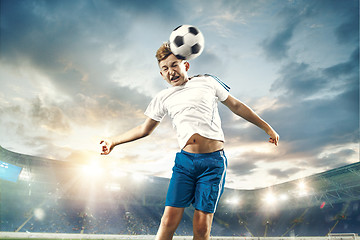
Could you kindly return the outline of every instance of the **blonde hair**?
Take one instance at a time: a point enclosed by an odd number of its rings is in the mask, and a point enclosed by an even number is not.
[[[159,64],[162,60],[163,60],[167,58],[168,56],[172,54],[169,43],[168,42],[164,42],[166,43],[163,43],[157,51],[156,53],[156,57],[158,61]]]

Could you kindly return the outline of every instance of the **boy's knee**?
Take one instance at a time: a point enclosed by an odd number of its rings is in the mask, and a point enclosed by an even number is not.
[[[203,237],[209,236],[211,229],[211,225],[210,225],[206,223],[201,223],[203,224],[197,224],[195,225],[193,230],[194,232],[194,236]]]
[[[167,229],[176,229],[178,224],[178,223],[177,219],[167,216],[163,216],[161,219],[161,226]]]
[[[194,239],[209,239],[211,228],[213,217],[213,213],[208,213],[197,210],[195,210],[194,216],[193,229],[194,235]]]

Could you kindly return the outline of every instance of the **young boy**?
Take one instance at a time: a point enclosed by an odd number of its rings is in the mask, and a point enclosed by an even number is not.
[[[167,113],[170,117],[177,134],[177,138],[181,151],[176,154],[175,163],[166,198],[165,208],[156,238],[158,240],[171,239],[181,220],[185,208],[192,204],[195,208],[193,220],[193,232],[195,240],[209,239],[213,217],[215,211],[224,187],[227,164],[227,160],[224,153],[224,136],[218,111],[217,104],[219,100],[234,113],[264,130],[270,137],[269,142],[278,145],[279,137],[272,127],[263,120],[247,106],[229,94],[229,88],[217,78],[209,75],[188,77],[187,72],[190,66],[188,62],[176,58],[172,53],[168,44],[164,43],[158,50],[156,54],[161,76],[172,86],[158,93],[150,103],[145,112],[146,118],[144,123],[119,136],[102,140],[102,154],[109,154],[115,146],[150,135]]]

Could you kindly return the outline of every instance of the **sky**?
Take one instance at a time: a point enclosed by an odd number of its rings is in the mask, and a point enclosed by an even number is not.
[[[229,162],[225,187],[239,189],[256,189],[301,178],[359,161],[359,2],[355,0],[184,0],[159,1],[137,0],[127,1],[105,0],[23,0],[1,0],[0,30],[0,146],[15,152],[87,165],[94,162],[107,170],[132,171],[147,175],[170,178],[175,155],[179,150],[171,120],[167,116],[151,135],[143,139],[116,147],[109,156],[101,156],[100,139],[118,135],[140,124],[145,120],[144,111],[157,92],[169,87],[160,75],[155,53],[162,43],[167,41],[172,30],[182,24],[194,25],[202,31],[205,39],[204,53],[190,62],[189,75],[208,73],[215,75],[231,87],[230,93],[249,106],[274,128],[280,135],[279,147],[268,143],[268,136],[260,129],[237,116],[220,103],[219,108],[226,140],[224,149]]]

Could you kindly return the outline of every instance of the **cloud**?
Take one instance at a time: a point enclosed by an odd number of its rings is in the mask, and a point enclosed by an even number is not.
[[[263,50],[270,61],[275,60],[281,64],[270,90],[275,100],[268,105],[268,109],[262,109],[261,116],[267,121],[279,132],[281,153],[277,153],[274,158],[286,159],[299,163],[303,159],[307,166],[303,169],[291,169],[295,172],[287,172],[285,166],[268,170],[269,174],[281,179],[285,179],[291,175],[307,171],[311,169],[326,169],[338,167],[356,159],[357,150],[352,149],[359,140],[358,132],[359,128],[359,87],[358,83],[359,75],[359,56],[358,41],[353,41],[359,33],[356,24],[350,24],[348,19],[359,18],[349,6],[337,10],[339,4],[334,4],[330,7],[323,1],[316,1],[315,5],[310,1],[299,8],[293,9],[288,13],[284,13],[284,8],[277,17],[280,22],[280,28],[275,28],[275,33],[264,39],[261,43]],[[346,40],[340,41],[343,45],[347,44],[348,59],[344,61],[336,61],[329,65],[323,64],[315,65],[311,62],[307,62],[300,58],[297,51],[293,51],[299,37],[299,32],[304,30],[304,25],[312,26],[309,23],[318,21],[317,25],[321,25],[317,14],[322,10],[333,16],[337,16],[351,12],[350,17],[340,18],[340,24],[331,26],[336,35],[341,27],[345,32]],[[231,141],[241,135],[241,142],[251,142],[255,144],[260,141],[263,136],[252,128],[239,120],[234,121],[229,115],[224,114],[225,129]],[[247,155],[243,154],[243,158],[248,158],[255,162],[265,161],[270,162],[273,158],[259,153],[251,153]],[[336,149],[340,147],[342,149],[336,152],[331,152],[331,148]],[[237,124],[241,124],[241,127],[233,128]],[[333,23],[331,19],[327,24]],[[338,39],[340,44],[339,36],[335,35]],[[312,48],[316,48],[315,44]]]
[[[353,0],[346,3],[347,7],[345,8],[347,17],[345,21],[339,24],[335,30],[335,34],[337,39],[340,44],[348,44],[350,43],[355,44],[353,43],[358,44],[359,42],[359,1],[357,1]]]
[[[283,66],[279,72],[280,77],[274,82],[271,88],[271,91],[283,91],[282,98],[286,98],[292,102],[301,100],[305,100],[310,97],[318,99],[324,98],[328,98],[330,94],[335,95],[356,88],[358,75],[359,55],[357,47],[351,54],[348,61],[336,64],[332,66],[322,69],[314,69],[309,64],[303,63],[291,62]]]
[[[270,175],[274,176],[279,179],[287,179],[291,178],[291,175],[293,175],[303,170],[302,168],[292,168],[284,170],[276,168],[272,169],[269,169],[268,172]]]
[[[358,47],[350,55],[349,60],[324,68],[315,68],[305,63],[293,63],[283,66],[279,72],[279,77],[274,83],[271,89],[272,92],[280,93],[277,100],[282,106],[276,109],[270,109],[263,111],[262,116],[266,119],[270,119],[274,127],[280,132],[281,140],[291,144],[287,148],[287,155],[297,153],[310,156],[308,166],[328,168],[328,166],[337,167],[345,163],[347,159],[354,159],[353,150],[351,150],[353,144],[359,141],[358,130],[359,132],[359,116],[358,53]],[[331,157],[320,157],[328,151],[330,146],[334,148],[338,146],[346,146],[347,149],[335,154],[330,154]],[[339,158],[344,160],[339,162]]]
[[[284,94],[289,97],[295,97],[301,99],[312,96],[318,92],[325,87],[327,87],[328,81],[326,78],[322,78],[317,71],[313,71],[310,65],[305,63],[301,63],[291,62],[286,65],[281,69],[280,74],[281,78],[276,80],[271,87],[271,91],[285,90]]]
[[[34,67],[45,74],[60,90],[72,95],[82,90],[92,90],[109,80],[111,72],[121,64],[122,76],[137,73],[136,69],[140,67],[147,72],[148,65],[135,67],[134,63],[142,51],[132,51],[134,42],[138,43],[140,49],[143,43],[139,43],[144,37],[138,35],[143,31],[136,26],[137,22],[130,19],[134,16],[139,16],[137,6],[142,7],[149,5],[144,1],[131,2],[131,4],[126,1],[97,1],[93,2],[85,1],[54,1],[50,2],[36,1],[16,1],[15,5],[13,1],[2,1],[2,8],[6,10],[2,16],[1,37],[1,43],[2,61],[19,66],[26,65]],[[109,55],[115,52],[118,57],[111,63],[105,61]],[[141,77],[151,84],[154,80],[143,73]],[[154,64],[150,67],[156,66],[155,59],[151,53]],[[122,87],[128,86],[123,83]],[[130,7],[129,11],[126,6]]]
[[[348,61],[346,62],[339,63],[333,66],[324,69],[324,74],[328,77],[336,79],[337,78],[345,75],[355,75],[356,76],[359,65],[359,48],[356,48],[352,53]]]
[[[302,22],[305,17],[309,14],[306,4],[299,6],[295,7],[290,4],[285,5],[279,12],[277,16],[280,22],[280,27],[274,28],[276,31],[273,35],[266,38],[260,43],[261,48],[262,47],[266,57],[271,60],[278,61],[288,57],[288,53],[291,47],[291,40],[293,39],[295,32],[297,28]]]
[[[231,157],[231,162],[229,162],[229,166],[230,172],[235,174],[239,176],[248,175],[250,175],[257,167],[254,161],[250,160],[248,160],[247,158],[242,158],[247,160],[246,161],[242,161],[237,159],[234,157],[232,159]]]
[[[299,41],[299,37],[303,39],[310,36],[298,36],[297,34],[305,33],[297,30],[298,28],[302,28],[307,25],[311,27],[316,26],[326,26],[332,30],[340,44],[357,44],[359,41],[359,36],[358,32],[359,26],[358,1],[354,0],[350,0],[346,6],[342,5],[339,1],[334,0],[328,1],[302,1],[302,3],[289,2],[278,12],[277,17],[280,27],[274,28],[275,32],[271,35],[263,40],[260,44],[266,56],[270,60],[277,61],[285,59],[289,57],[289,52],[298,44],[293,44],[293,41]],[[331,15],[333,18],[323,18],[327,15]]]
[[[266,39],[262,42],[263,47],[265,51],[266,56],[270,59],[275,60],[282,60],[282,59],[287,57],[288,55],[288,51],[290,47],[290,41],[292,38],[294,33],[295,27],[299,24],[296,22],[292,22],[292,23],[284,27],[284,29],[276,33],[273,37]]]
[[[34,101],[31,105],[31,112],[30,117],[32,118],[35,125],[45,128],[50,131],[54,131],[60,133],[61,135],[65,134],[69,134],[70,129],[69,120],[64,116],[63,112],[60,108],[52,106],[48,107],[46,105],[45,107],[43,102],[38,98],[34,100]]]
[[[192,74],[192,66],[194,65],[194,70],[195,68],[197,72],[192,75],[196,75],[199,73],[203,74],[208,73],[209,73],[209,70],[212,70],[211,74],[217,74],[217,69],[221,69],[221,71],[227,70],[226,69],[226,67],[223,62],[220,56],[217,55],[216,52],[209,50],[205,50],[202,54],[201,58],[203,58],[198,60],[196,59],[191,63],[190,64],[190,68],[189,72],[191,76]]]
[[[352,149],[340,149],[340,150],[330,153],[324,154],[324,156],[319,157],[314,163],[314,167],[320,167],[327,166],[331,166],[331,168],[336,168],[342,166],[347,162],[344,163],[344,161],[339,161],[339,159],[343,159],[344,160],[358,157],[357,155],[358,153]]]
[[[161,0],[155,0],[151,1],[141,0],[125,1],[109,0],[105,1],[108,3],[110,7],[114,7],[118,9],[123,10],[127,12],[136,12],[135,17],[142,17],[147,14],[154,15],[160,15],[163,19],[172,18],[178,18],[183,15],[181,13],[181,7],[174,1],[167,1],[165,2]]]
[[[348,5],[336,0],[300,1],[159,1],[61,1],[1,0],[0,41],[0,82],[4,90],[0,94],[0,134],[7,137],[1,144],[14,150],[58,159],[91,158],[101,136],[112,136],[123,132],[143,122],[144,118],[143,112],[153,96],[167,86],[159,75],[154,52],[167,38],[173,28],[181,24],[195,24],[206,34],[206,48],[201,57],[191,62],[191,74],[210,73],[229,80],[234,94],[241,97],[248,93],[244,100],[280,133],[280,145],[276,148],[267,142],[268,136],[260,129],[239,118],[219,103],[226,140],[226,146],[229,163],[230,186],[236,186],[239,182],[248,186],[261,186],[263,181],[253,181],[252,177],[264,176],[267,182],[285,181],[287,177],[297,176],[331,167],[339,166],[338,157],[344,164],[353,161],[358,151],[354,146],[358,141],[359,104],[358,67],[358,0],[348,0]],[[173,159],[168,152],[176,152],[178,148],[170,122],[167,118],[148,139],[122,146],[108,160],[129,159],[135,164],[128,167],[141,169],[145,172],[169,176]],[[260,80],[244,82],[247,78]],[[303,163],[302,170],[296,167]]]

